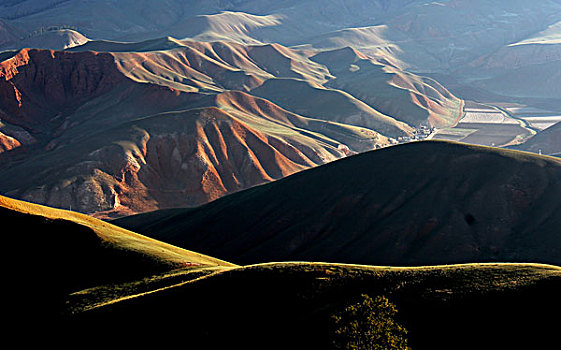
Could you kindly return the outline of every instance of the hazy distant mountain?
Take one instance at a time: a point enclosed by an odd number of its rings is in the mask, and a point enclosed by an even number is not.
[[[89,39],[84,36],[80,33],[70,29],[61,29],[57,30],[51,30],[31,36],[19,41],[17,45],[20,47],[30,48],[45,49],[62,50],[85,44]]]
[[[0,49],[11,45],[18,39],[18,36],[16,30],[9,25],[4,21],[0,19]]]

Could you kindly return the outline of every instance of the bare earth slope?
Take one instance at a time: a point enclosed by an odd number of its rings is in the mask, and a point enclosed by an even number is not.
[[[337,148],[342,142],[336,138],[354,140],[352,147],[359,151],[388,143],[384,136],[377,139],[375,131],[361,137],[365,142],[361,145],[351,136],[360,134],[351,127],[340,126],[337,132],[326,132],[327,136],[310,134],[320,126],[306,128],[307,123],[323,124],[294,115],[291,121],[265,120],[266,116],[245,113],[243,118],[237,119],[214,107],[203,113],[205,121],[196,122],[197,117],[184,118],[189,128],[174,125],[172,114],[143,120],[143,131],[129,122],[167,111],[185,111],[185,116],[200,115],[195,108],[228,104],[228,95],[218,98],[208,94],[197,94],[181,85],[183,92],[168,86],[157,77],[142,80],[137,76],[131,79],[124,75],[126,66],[119,66],[125,57],[116,58],[108,53],[79,52],[73,53],[42,50],[23,50],[1,64],[0,105],[2,145],[3,156],[1,168],[2,191],[37,202],[87,212],[114,211],[125,214],[164,207],[202,204],[226,193],[284,176],[299,170],[344,156],[346,150]],[[178,66],[171,65],[169,72],[175,77],[180,73],[179,67],[190,71],[197,79],[210,82],[218,94],[222,88],[214,86],[216,81],[178,61]],[[168,120],[168,127],[152,133],[150,126],[159,120]],[[255,99],[248,96],[236,101],[248,104],[234,109],[247,111]],[[222,174],[207,169],[206,162],[212,162],[223,170]],[[283,110],[264,100],[268,107],[263,114]],[[141,166],[149,175],[142,177],[144,183],[135,179]],[[166,197],[174,199],[169,203],[157,194],[174,189]],[[200,65],[213,60],[205,56],[198,61]],[[184,144],[171,148],[170,140]],[[213,149],[219,150],[225,155],[217,158]],[[222,120],[211,127],[215,116]],[[234,69],[215,63],[226,71]],[[154,193],[142,195],[144,188]],[[195,124],[203,122],[198,133]],[[23,173],[37,175],[22,177]],[[173,178],[180,183],[167,182]],[[232,165],[223,163],[227,158]],[[183,129],[182,137],[176,133]],[[222,76],[221,70],[215,76]]]
[[[276,182],[226,197],[196,209],[163,211],[120,219],[116,223],[174,244],[239,263],[254,263],[268,261],[304,260],[370,264],[411,265],[495,261],[525,261],[561,264],[560,238],[561,208],[558,199],[561,192],[561,162],[555,158],[536,156],[526,153],[443,142],[419,142],[358,155],[301,173]]]
[[[164,208],[200,205],[230,193],[272,180],[349,155],[391,145],[398,138],[411,136],[418,124],[410,125],[380,112],[344,91],[322,86],[334,78],[327,67],[294,50],[278,45],[246,45],[224,42],[204,43],[167,37],[136,43],[92,41],[68,51],[24,49],[6,56],[0,65],[0,191],[11,196],[60,208],[69,208],[101,217],[114,217]],[[394,87],[402,98],[388,95],[388,101],[415,101],[407,87]],[[420,107],[420,118],[425,119],[442,108]],[[427,98],[445,106],[448,97],[440,95]],[[458,113],[457,100],[451,104],[451,114]],[[387,81],[379,80],[380,87],[387,85]]]
[[[12,28],[17,28],[18,35],[26,35],[41,28],[64,25],[75,27],[88,37],[98,40],[126,40],[141,41],[169,35],[201,41],[227,41],[245,44],[276,43],[322,50],[350,46],[382,60],[389,60],[418,73],[447,73],[472,87],[483,86],[471,78],[480,73],[482,81],[494,91],[541,98],[552,95],[548,89],[535,90],[517,86],[516,80],[509,79],[510,68],[481,72],[481,67],[493,62],[503,65],[521,54],[527,69],[514,73],[521,77],[532,78],[532,72],[537,72],[547,79],[547,72],[554,74],[558,65],[537,67],[533,65],[558,61],[558,55],[539,55],[559,44],[558,39],[561,3],[557,0],[545,0],[536,5],[530,0],[503,2],[484,0],[471,1],[465,0],[434,2],[419,0],[380,0],[367,2],[335,0],[278,1],[260,0],[227,2],[223,1],[179,0],[166,0],[164,5],[149,0],[110,2],[99,0],[85,2],[74,0],[55,1],[27,0],[0,4],[5,49],[16,40]],[[558,87],[557,79],[550,79],[547,86]],[[80,20],[84,13],[89,13],[89,21]],[[480,62],[477,69],[469,69],[473,62]],[[536,47],[538,54],[526,55]]]

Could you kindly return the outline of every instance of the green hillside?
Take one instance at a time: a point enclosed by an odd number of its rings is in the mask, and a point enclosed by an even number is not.
[[[100,285],[129,282],[157,275],[175,273],[180,270],[184,273],[183,279],[188,279],[187,273],[193,272],[199,275],[236,266],[220,260],[184,250],[134,233],[79,213],[54,209],[11,199],[6,197],[0,197],[0,219],[5,229],[3,237],[5,246],[11,249],[10,268],[7,272],[8,294],[19,306],[16,318],[34,317],[38,320],[55,320],[64,314],[67,307],[65,303],[69,294]]]
[[[407,330],[407,340],[412,349],[515,348],[527,341],[538,347],[555,339],[554,324],[550,318],[558,309],[558,293],[561,287],[561,270],[557,267],[541,265],[470,265],[411,268],[398,268],[304,263],[253,265],[232,270],[144,295],[77,315],[73,322],[80,324],[104,324],[108,330],[118,326],[119,331],[146,332],[146,339],[159,339],[170,344],[178,345],[186,343],[196,348],[332,349],[334,326],[331,316],[357,302],[362,294],[386,297],[399,310],[394,320]]]

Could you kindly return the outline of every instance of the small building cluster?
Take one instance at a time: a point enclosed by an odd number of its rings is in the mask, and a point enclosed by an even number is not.
[[[435,128],[426,126],[423,125],[413,131],[413,135],[411,136],[398,137],[397,141],[399,142],[397,143],[404,143],[414,141],[424,140],[425,139],[434,132]]]

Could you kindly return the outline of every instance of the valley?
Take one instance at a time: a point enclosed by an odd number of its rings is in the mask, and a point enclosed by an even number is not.
[[[199,349],[352,349],[358,350],[547,349],[558,343],[556,316],[560,313],[561,267],[561,0],[206,0],[0,0],[0,219],[6,251],[7,335],[15,334],[18,346],[95,347],[177,347]]]
[[[541,131],[561,122],[561,115],[557,112],[550,111],[537,108],[528,107],[520,106],[508,106],[508,105],[504,107],[508,112],[525,121],[533,128]]]
[[[528,119],[520,120],[512,117],[504,111],[496,107],[491,106],[468,101],[464,109],[464,115],[454,127],[438,130],[430,135],[428,139],[437,139],[448,140],[480,145],[502,147],[520,144],[524,142],[536,133],[524,121],[530,123]]]

